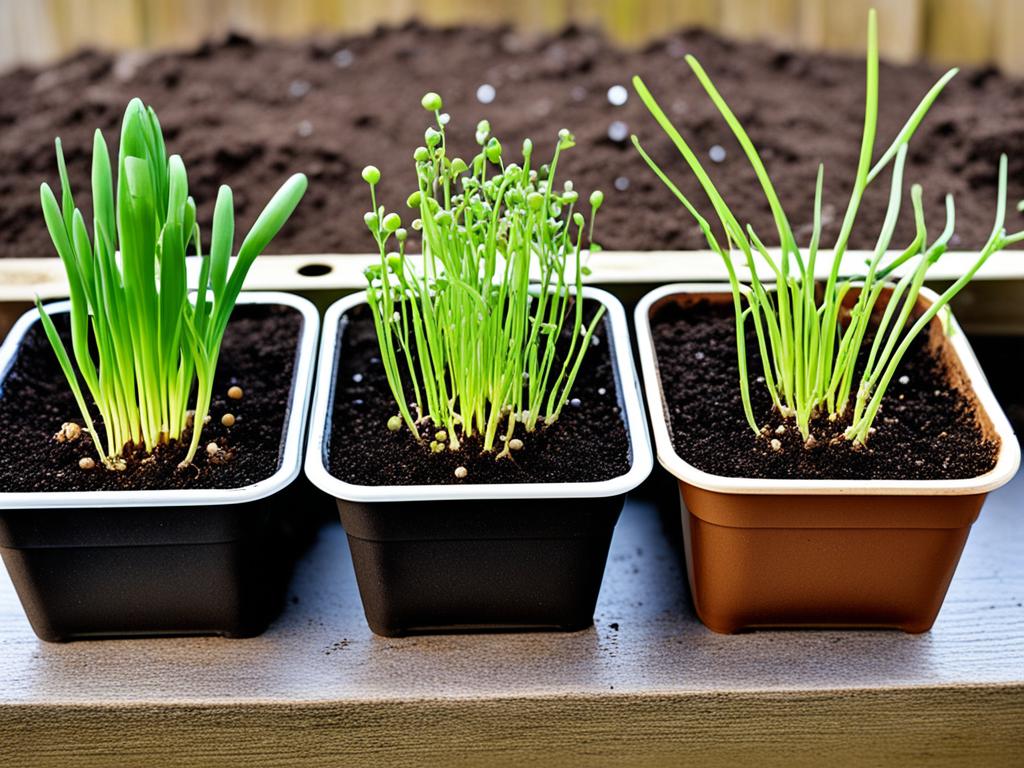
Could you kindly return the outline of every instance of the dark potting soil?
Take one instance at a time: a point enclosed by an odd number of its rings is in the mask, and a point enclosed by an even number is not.
[[[919,480],[974,478],[994,467],[998,446],[983,435],[970,400],[952,385],[947,367],[929,351],[927,335],[935,328],[921,334],[908,352],[887,391],[874,424],[876,430],[863,448],[855,449],[850,441],[831,441],[849,425],[841,419],[833,423],[825,417],[812,420],[811,431],[818,445],[808,450],[792,420],[785,420],[774,410],[760,374],[762,366],[754,330],[746,334],[753,409],[758,424],[768,427],[769,437],[755,437],[744,417],[739,386],[734,316],[731,305],[701,301],[690,307],[668,304],[660,309],[653,319],[654,341],[662,385],[667,403],[673,446],[682,458],[703,471],[727,477],[794,479]],[[783,449],[773,451],[769,439],[779,439]],[[786,427],[782,434],[775,432],[780,425]]]
[[[598,340],[585,357],[569,398],[580,402],[567,404],[555,424],[528,433],[520,426],[515,433],[525,447],[498,461],[494,453],[482,454],[482,441],[477,435],[464,441],[459,451],[430,452],[429,441],[417,442],[406,428],[390,433],[385,424],[397,412],[379,356],[379,348],[369,308],[362,304],[347,313],[341,345],[332,418],[328,462],[331,474],[347,482],[370,486],[387,485],[568,482],[603,481],[623,474],[629,470],[627,433],[623,424],[604,323],[600,324],[592,339]],[[419,428],[425,437],[437,430],[427,422]],[[454,472],[460,465],[468,470],[465,479],[456,479]],[[556,354],[556,370],[562,358]]]
[[[200,447],[190,468],[176,469],[187,450],[187,443],[159,447],[150,463],[139,453],[128,458],[125,471],[106,470],[100,464],[73,397],[41,326],[37,323],[26,336],[15,361],[0,390],[0,489],[11,492],[34,492],[200,488],[237,488],[265,479],[278,469],[284,425],[292,386],[301,315],[292,308],[280,306],[239,305],[235,310],[225,335],[214,383],[210,422],[203,429]],[[53,437],[68,420],[83,426],[81,437],[71,442],[59,442]],[[66,314],[53,318],[70,351],[71,347]],[[227,389],[236,385],[244,389],[241,401],[227,397]],[[97,459],[96,466],[88,470],[78,467],[82,457]],[[226,428],[220,421],[226,412],[236,416],[234,425]],[[210,442],[216,442],[222,451],[212,458],[205,449]]]
[[[235,35],[190,51],[152,56],[81,53],[46,69],[20,68],[0,77],[0,257],[50,256],[54,253],[39,211],[39,183],[58,181],[52,138],[61,135],[73,186],[85,203],[93,128],[102,128],[113,151],[120,119],[129,97],[140,96],[159,112],[170,151],[183,154],[203,226],[208,228],[219,183],[234,188],[239,231],[247,228],[280,183],[292,172],[303,171],[311,177],[307,197],[270,247],[272,253],[368,252],[374,249],[361,217],[370,203],[359,171],[370,162],[382,168],[381,203],[405,213],[404,201],[416,183],[411,158],[429,118],[419,105],[421,94],[434,89],[444,97],[454,152],[466,157],[477,148],[472,136],[478,120],[486,117],[511,153],[527,135],[536,143],[535,157],[548,156],[559,128],[572,129],[580,145],[564,155],[558,171],[584,194],[603,188],[607,199],[597,222],[596,240],[611,249],[706,248],[698,228],[638,157],[627,136],[634,131],[695,203],[706,201],[669,142],[632,92],[629,77],[639,73],[702,158],[741,222],[751,222],[767,243],[775,236],[771,215],[737,144],[682,58],[687,52],[698,56],[760,149],[801,242],[808,240],[817,164],[825,162],[824,241],[835,239],[855,172],[863,116],[864,62],[855,58],[784,52],[759,44],[736,44],[699,30],[673,34],[638,51],[621,51],[596,33],[574,29],[529,40],[506,29],[431,29],[413,24],[360,36],[288,43],[254,41]],[[992,227],[999,153],[1010,155],[1008,231],[1024,225],[1013,204],[1024,196],[1024,81],[1009,79],[990,69],[965,69],[946,89],[919,130],[908,159],[907,181],[923,183],[929,228],[936,233],[944,222],[943,195],[956,195],[958,230],[951,247],[969,249],[982,244]],[[887,145],[941,71],[931,67],[881,65],[878,153]],[[885,212],[888,178],[880,178],[867,193],[851,246],[872,249]],[[898,227],[894,244],[911,241],[915,222],[908,212]],[[609,103],[609,88],[625,86],[629,100],[619,107]],[[476,95],[482,84],[494,87],[494,102],[482,105]],[[725,151],[721,162],[709,160],[716,145]]]

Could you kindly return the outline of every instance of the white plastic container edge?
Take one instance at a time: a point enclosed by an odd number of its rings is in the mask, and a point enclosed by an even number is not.
[[[187,506],[232,504],[254,501],[270,496],[290,484],[299,475],[317,341],[319,337],[319,313],[311,302],[296,295],[275,291],[239,293],[236,305],[268,304],[288,306],[301,312],[302,321],[292,387],[293,398],[284,428],[284,440],[278,469],[271,476],[250,485],[228,489],[187,489],[165,490],[52,492],[0,492],[0,508],[11,509],[39,508],[155,506]],[[39,320],[38,310],[33,308],[20,317],[0,348],[0,388],[14,362],[19,345],[31,326]],[[70,301],[59,301],[44,306],[51,315],[69,311]]]
[[[660,380],[650,321],[650,309],[656,302],[674,294],[707,293],[730,294],[729,286],[718,283],[678,283],[663,286],[645,295],[636,307],[634,314],[645,393],[650,407],[653,431],[658,461],[676,478],[697,487],[711,491],[734,494],[786,495],[966,495],[986,493],[1007,483],[1016,474],[1021,458],[1020,448],[1009,421],[997,401],[964,333],[951,313],[949,320],[950,342],[970,382],[977,399],[991,421],[1001,443],[996,465],[992,470],[976,478],[945,480],[832,480],[732,478],[704,472],[682,459],[673,447]],[[932,303],[939,295],[923,287],[920,295]]]
[[[325,438],[330,435],[331,423],[329,409],[334,397],[340,319],[344,313],[365,302],[364,291],[341,299],[329,307],[324,318],[324,332],[319,358],[317,387],[314,396],[311,425],[305,467],[306,475],[314,485],[334,497],[355,502],[400,502],[440,500],[480,500],[516,498],[529,499],[606,497],[627,493],[647,478],[653,466],[653,458],[639,384],[633,361],[625,309],[613,295],[599,289],[584,286],[583,297],[605,304],[615,365],[620,377],[618,381],[630,443],[631,463],[630,470],[618,477],[598,482],[380,486],[359,485],[345,482],[332,475],[326,465]]]

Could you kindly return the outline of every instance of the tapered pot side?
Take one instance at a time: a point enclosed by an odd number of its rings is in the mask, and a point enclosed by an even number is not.
[[[619,407],[628,435],[630,469],[624,475],[600,482],[508,484],[373,486],[349,484],[332,475],[328,469],[332,413],[344,314],[365,301],[361,294],[341,299],[326,312],[306,465],[306,474],[314,484],[335,498],[351,549],[356,576],[368,624],[377,635],[394,636],[430,632],[550,630],[576,630],[591,626],[613,532],[627,493],[647,477],[653,464],[645,417],[631,355],[625,313],[619,301],[602,291],[585,287],[583,297],[604,304]]]
[[[64,641],[82,638],[209,634],[243,638],[261,633],[280,608],[293,562],[316,522],[308,507],[314,500],[302,482],[298,482],[319,325],[319,314],[310,302],[288,293],[240,293],[238,304],[282,305],[299,311],[301,318],[288,405],[280,440],[277,470],[269,477],[241,488],[217,489],[0,493],[0,552],[34,631],[43,640]],[[18,321],[0,351],[0,388],[15,361],[22,339],[39,317],[33,308]],[[69,311],[67,301],[47,306],[50,316]]]
[[[935,353],[944,357],[950,371],[951,383],[972,398],[983,433],[1000,444],[995,468],[980,477],[954,480],[795,480],[734,478],[706,473],[684,461],[673,447],[653,339],[651,318],[667,301],[686,305],[702,300],[732,303],[728,287],[714,284],[676,284],[652,291],[638,304],[635,314],[644,387],[648,399],[658,460],[679,482],[687,572],[695,608],[702,621],[712,630],[725,633],[768,627],[885,627],[911,632],[927,632],[935,621],[970,531],[988,492],[1010,481],[1020,464],[1020,447],[955,319],[948,318],[949,335],[935,334]],[[925,288],[922,299],[929,303],[938,297]]]

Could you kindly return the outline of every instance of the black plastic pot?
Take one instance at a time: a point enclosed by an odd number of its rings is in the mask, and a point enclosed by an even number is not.
[[[625,500],[625,494],[599,499],[535,499],[524,505],[521,501],[467,501],[364,504],[339,501],[338,508],[347,534],[367,623],[375,633],[386,636],[462,630],[578,630],[591,626],[613,531]]]
[[[422,633],[481,631],[578,630],[591,626],[614,528],[628,493],[648,476],[653,462],[621,304],[607,293],[588,288],[584,295],[606,304],[621,412],[630,438],[630,470],[622,476],[603,482],[448,486],[359,486],[341,481],[327,470],[327,447],[344,313],[365,300],[358,294],[335,303],[326,314],[306,466],[309,480],[335,498],[347,534],[364,611],[370,628],[379,635],[394,636]]]
[[[278,470],[269,478],[244,488],[210,490],[23,493],[0,493],[0,553],[34,631],[41,639],[52,641],[108,637],[209,634],[243,638],[261,633],[280,610],[294,559],[309,537],[314,516],[297,512],[310,504],[308,485],[298,477],[319,320],[316,310],[308,301],[285,293],[241,294],[239,303],[284,304],[300,311],[304,317],[297,350],[291,402],[282,438]],[[0,351],[0,382],[10,368],[19,342],[37,318],[34,310],[22,317]],[[51,314],[66,311],[67,302],[48,307]]]

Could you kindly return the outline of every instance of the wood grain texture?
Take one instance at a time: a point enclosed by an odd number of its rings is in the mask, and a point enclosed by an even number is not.
[[[891,632],[767,632],[725,637],[708,632],[693,615],[677,549],[668,543],[679,524],[670,486],[659,473],[629,504],[616,532],[594,628],[579,633],[381,638],[370,634],[363,619],[344,536],[336,524],[327,527],[296,573],[289,608],[264,636],[239,642],[215,638],[83,642],[65,645],[43,644],[32,635],[5,573],[0,586],[0,766],[53,765],[72,753],[79,765],[149,764],[200,765],[469,765],[491,760],[505,765],[670,765],[697,754],[704,766],[728,765],[755,758],[763,765],[853,764],[1020,765],[1024,747],[1024,567],[1020,553],[1024,476],[991,496],[972,533],[946,603],[932,632],[917,637]]]
[[[118,765],[231,766],[475,766],[675,766],[694,763],[709,768],[740,765],[777,766],[1019,766],[1024,757],[1018,729],[1024,712],[1019,694],[1002,688],[939,689],[924,693],[864,691],[766,695],[702,693],[652,696],[558,697],[530,700],[367,702],[318,702],[300,706],[274,704],[256,709],[232,705],[154,707],[149,705],[88,710],[58,707],[6,712],[0,722],[0,754],[9,768],[62,765],[73,754],[75,765],[87,768]]]
[[[295,37],[308,34],[363,33],[378,24],[398,24],[415,17],[434,24],[507,23],[528,34],[554,30],[568,23],[599,26],[617,43],[640,46],[682,26],[697,25],[742,39],[862,55],[867,8],[879,8],[881,55],[896,61],[909,61],[923,53],[935,61],[965,64],[996,62],[1012,73],[1024,74],[1024,60],[1017,42],[1023,29],[1019,0],[669,0],[526,0],[483,3],[465,0],[219,0],[0,0],[0,69],[17,63],[48,62],[88,44],[116,50],[189,46],[233,28],[259,37]]]

